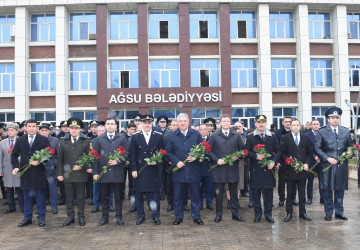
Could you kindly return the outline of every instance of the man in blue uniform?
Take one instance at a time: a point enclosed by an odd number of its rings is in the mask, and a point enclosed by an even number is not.
[[[349,219],[344,214],[343,202],[344,194],[344,190],[348,190],[348,160],[344,161],[343,164],[337,161],[342,154],[347,151],[347,148],[353,146],[353,143],[351,139],[350,132],[347,128],[340,126],[340,119],[342,111],[339,107],[329,108],[325,114],[328,121],[327,125],[319,129],[318,133],[315,140],[315,153],[321,160],[319,169],[320,188],[324,190],[324,206],[326,215],[324,220],[329,221],[332,219],[333,210],[335,209],[335,218],[345,220]],[[326,172],[322,171],[330,165],[334,165],[330,168]],[[352,155],[351,150],[347,154]]]

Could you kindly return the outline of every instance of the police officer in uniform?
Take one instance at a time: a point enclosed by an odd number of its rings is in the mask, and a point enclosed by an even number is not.
[[[280,147],[277,138],[275,134],[266,129],[267,123],[267,119],[265,115],[257,115],[255,118],[255,123],[256,129],[252,132],[248,134],[246,145],[248,152],[250,175],[250,185],[255,215],[254,222],[260,222],[262,215],[261,198],[261,194],[263,194],[264,204],[264,212],[266,220],[272,223],[274,222],[272,215],[273,193],[273,189],[276,185],[275,177],[272,172],[275,165],[278,161],[280,156]],[[270,163],[264,167],[258,161],[264,159],[264,155],[257,154],[254,150],[254,147],[259,144],[263,144],[268,154],[271,154]]]
[[[160,204],[161,172],[161,164],[151,165],[144,168],[144,169],[139,176],[138,172],[146,163],[145,158],[149,158],[157,151],[164,148],[163,138],[161,133],[152,129],[153,115],[143,115],[142,120],[143,128],[141,132],[135,133],[132,137],[130,145],[130,158],[132,174],[134,178],[135,202],[138,213],[138,219],[135,224],[140,225],[145,221],[144,202],[144,195],[146,195],[146,199],[149,203],[150,208],[152,212],[153,222],[157,225],[161,224],[159,217],[160,215]]]
[[[325,114],[328,121],[327,125],[319,129],[315,139],[315,147],[314,152],[321,159],[319,170],[320,188],[324,190],[324,206],[326,215],[324,220],[329,221],[332,219],[333,210],[335,209],[335,218],[345,220],[349,219],[344,214],[343,202],[344,194],[344,190],[348,190],[348,160],[345,160],[342,165],[337,161],[342,154],[347,151],[347,148],[353,146],[353,143],[351,138],[349,129],[346,128],[339,125],[342,112],[341,108],[335,107],[327,110]],[[331,164],[334,164],[331,168],[324,172],[322,171]],[[352,155],[352,152],[347,152],[351,155]]]

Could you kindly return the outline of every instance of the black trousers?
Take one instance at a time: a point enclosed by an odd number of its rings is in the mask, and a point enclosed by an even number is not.
[[[58,184],[60,192],[60,201],[64,201],[64,202],[66,201],[66,197],[65,192],[64,182],[60,182],[59,180]]]
[[[306,199],[305,197],[306,179],[301,179],[303,180],[287,180],[287,189],[286,208],[286,212],[292,214],[293,212],[293,200],[295,199],[296,195],[296,191],[298,188],[299,202],[299,214],[305,214],[306,212],[305,205]]]
[[[6,193],[3,180],[3,176],[0,176],[0,185],[3,199],[7,199],[7,191]]]
[[[7,187],[7,192],[8,206],[10,210],[15,209],[16,209],[15,202],[14,194],[17,194],[18,196],[18,203],[21,210],[22,212],[24,209],[24,200],[23,191],[19,188],[21,187]]]
[[[261,189],[257,189],[253,188],[252,187],[251,192],[254,208],[255,217],[261,217],[263,212],[262,210],[261,203],[261,194],[263,195],[264,205],[264,215],[267,217],[272,216],[273,193],[273,188]]]
[[[91,173],[86,174],[88,175],[88,180],[86,184],[86,198],[88,198],[92,199],[93,195],[93,177]]]
[[[78,217],[84,217],[85,196],[86,182],[64,182],[64,185],[66,197],[66,212],[69,217],[75,217],[74,204],[74,200],[76,196],[78,211]]]
[[[168,205],[172,205],[173,207],[174,190],[174,185],[172,179],[172,171],[169,172],[171,173],[167,173],[165,169],[165,172],[167,180],[167,199]]]
[[[110,187],[114,188],[113,189],[115,202],[116,217],[122,217],[122,203],[124,194],[125,184],[126,183],[100,183],[101,192],[102,210],[102,214],[103,218],[108,218],[109,216],[109,212],[110,210],[109,205]]]
[[[235,183],[228,183],[228,186],[230,194],[230,205],[231,211],[233,215],[237,215],[239,212],[238,203],[239,205],[239,200],[237,194],[237,190],[238,182],[233,182]],[[222,215],[223,211],[223,197],[225,185],[225,183],[214,183],[214,185],[216,192],[216,215]]]
[[[278,179],[278,192],[279,200],[281,201],[285,201],[285,187],[286,181],[282,173],[279,172]]]

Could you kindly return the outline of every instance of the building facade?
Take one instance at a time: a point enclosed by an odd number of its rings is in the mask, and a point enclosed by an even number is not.
[[[94,119],[103,120],[110,115],[117,118],[123,127],[135,113],[166,114],[171,119],[181,112],[189,114],[193,125],[198,125],[206,117],[218,118],[222,114],[232,114],[233,121],[244,120],[247,127],[252,127],[255,116],[260,113],[267,115],[268,119],[279,126],[284,116],[298,117],[303,123],[317,117],[324,124],[324,114],[328,107],[338,106],[343,109],[342,126],[351,127],[351,112],[345,100],[356,106],[359,88],[360,54],[360,4],[350,0],[337,0],[321,3],[315,0],[299,1],[220,1],[204,2],[192,1],[135,1],[33,0],[11,1],[1,0],[0,5],[0,121],[4,122],[34,118],[40,121],[57,122],[75,116],[87,121]]]

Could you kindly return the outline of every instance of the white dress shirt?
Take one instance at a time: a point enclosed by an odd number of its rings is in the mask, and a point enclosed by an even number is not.
[[[31,138],[29,134],[28,136],[28,141],[29,145],[31,141]],[[36,134],[35,135],[34,133],[32,142],[36,141],[35,140]]]
[[[145,138],[147,145],[149,142],[150,138],[152,130],[151,130],[148,132],[146,133],[143,129],[142,132]]]

